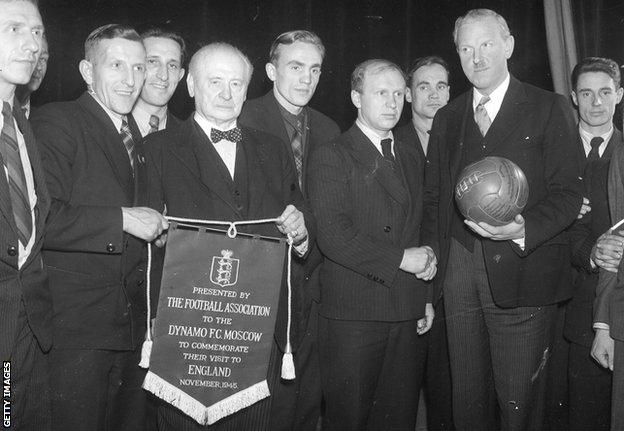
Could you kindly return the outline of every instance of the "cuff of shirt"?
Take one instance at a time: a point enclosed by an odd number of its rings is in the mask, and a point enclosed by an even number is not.
[[[523,238],[511,240],[515,243],[524,251],[525,247],[525,239],[523,236]]]
[[[609,330],[610,328],[611,327],[607,324],[602,322],[594,322],[593,325],[593,329],[596,330],[600,329]]]
[[[307,253],[308,249],[308,238],[306,238],[303,242],[298,245],[293,245],[293,248],[298,256],[302,257],[303,256]]]

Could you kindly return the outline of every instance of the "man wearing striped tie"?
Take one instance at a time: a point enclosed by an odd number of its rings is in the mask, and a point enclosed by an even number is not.
[[[183,38],[176,33],[157,28],[152,28],[141,34],[146,53],[146,66],[145,81],[138,99],[132,111],[132,115],[136,122],[142,137],[157,131],[178,126],[181,121],[168,110],[168,104],[185,72],[183,66],[185,58],[186,46]]]
[[[130,113],[140,93],[145,75],[145,50],[137,31],[126,26],[110,24],[95,29],[85,40],[85,59],[80,62],[79,69],[88,90],[75,101],[48,104],[36,111],[31,119],[40,146],[52,202],[44,246],[44,262],[48,270],[54,310],[53,326],[55,345],[49,355],[51,384],[54,388],[52,400],[52,427],[56,430],[142,430],[145,422],[145,395],[141,387],[144,372],[138,367],[140,346],[145,336],[145,243],[157,238],[168,225],[166,219],[156,211],[141,206],[146,199],[145,164],[140,133]]]
[[[0,177],[0,326],[0,355],[3,362],[3,405],[4,409],[3,426],[10,429],[31,430],[48,430],[50,426],[49,393],[47,389],[47,367],[43,352],[49,350],[52,342],[51,323],[52,307],[41,255],[45,219],[48,213],[50,201],[45,185],[43,169],[33,134],[15,96],[16,86],[28,83],[42,50],[44,26],[35,1],[0,1],[0,98],[2,102],[2,114],[0,118],[0,153],[3,173]]]

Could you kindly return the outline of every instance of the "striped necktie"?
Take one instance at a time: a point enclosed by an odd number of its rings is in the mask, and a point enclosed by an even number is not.
[[[119,132],[127,152],[130,160],[131,165],[133,169],[133,175],[134,173],[134,169],[135,165],[134,160],[134,149],[135,145],[128,123],[127,116],[123,115],[122,118],[122,123],[121,128]]]
[[[148,134],[150,134],[158,131],[159,129],[159,117],[155,115],[151,115],[149,120],[149,124],[150,128]]]
[[[291,145],[293,153],[298,180],[300,188],[302,185],[302,180],[303,158],[303,149],[302,122],[300,118],[297,118],[296,124],[294,128],[294,132],[291,141]]]
[[[490,127],[492,122],[486,110],[484,105],[490,101],[490,98],[487,96],[483,96],[478,104],[475,109],[474,113],[474,117],[475,121],[478,126],[482,136],[485,136]]]
[[[20,156],[17,136],[10,104],[4,101],[2,110],[3,120],[3,125],[0,138],[0,149],[5,167],[8,173],[8,182],[12,208],[18,232],[18,237],[24,248],[28,243],[32,233],[32,218],[28,193],[22,162]]]

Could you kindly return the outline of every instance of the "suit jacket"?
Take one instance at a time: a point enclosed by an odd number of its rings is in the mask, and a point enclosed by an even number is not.
[[[23,136],[32,170],[37,201],[34,213],[35,217],[35,238],[33,247],[24,265],[18,269],[18,237],[9,192],[9,187],[6,175],[0,175],[0,240],[2,244],[0,252],[0,354],[3,360],[11,359],[11,351],[20,329],[17,325],[22,300],[26,311],[28,323],[42,350],[48,351],[52,343],[51,319],[52,315],[52,307],[51,298],[42,261],[41,250],[45,228],[44,224],[49,210],[50,202],[39,152],[31,129],[16,98],[13,103],[13,113],[19,129]]]
[[[564,229],[575,220],[582,202],[583,188],[580,162],[576,156],[570,157],[578,151],[575,125],[570,104],[565,98],[521,82],[512,77],[501,107],[484,139],[487,155],[505,157],[516,163],[525,173],[529,186],[529,199],[522,213],[525,220],[525,246],[523,250],[512,241],[481,240],[493,298],[496,304],[502,307],[537,306],[555,303],[570,298],[572,289],[569,268],[570,254],[568,240]],[[464,220],[454,203],[454,189],[459,174],[463,168],[464,138],[468,121],[474,122],[471,89],[438,111],[434,120],[428,150],[429,163],[425,176],[425,211],[423,227],[423,244],[433,245],[439,260],[435,284],[436,289],[440,289],[444,280],[449,251],[451,226],[454,218]]]
[[[296,169],[291,144],[278,103],[272,89],[266,94],[259,98],[247,101],[244,105],[239,120],[241,124],[266,132],[279,138],[282,143],[294,170]],[[295,319],[300,327],[299,334],[303,336],[305,334],[312,301],[319,301],[320,292],[318,268],[323,259],[315,243],[305,259],[297,258],[293,259],[294,265],[293,278],[296,288],[295,293],[302,308],[294,310]],[[310,172],[309,161],[311,153],[318,147],[339,135],[340,131],[336,123],[328,117],[313,108],[305,107],[308,117],[307,128],[308,138],[304,149],[302,171],[302,191],[304,196],[308,198],[307,185]]]
[[[405,248],[420,245],[419,237],[422,209],[422,161],[412,146],[395,140],[396,162],[399,168],[394,172],[370,140],[355,126],[331,142],[318,148],[313,154],[310,163],[309,191],[311,203],[318,221],[318,245],[326,260],[321,267],[321,316],[337,319],[389,321],[409,320],[422,317],[427,299],[427,289],[424,282],[399,269]]]
[[[610,327],[610,336],[624,342],[624,260],[622,258],[617,274],[601,269],[599,275],[599,279],[596,289],[596,298],[594,304],[594,322],[607,323]],[[617,223],[624,218],[624,144],[614,149],[609,170],[608,193],[609,209],[613,223]]]
[[[104,110],[92,96],[85,93],[75,101],[48,104],[36,111],[31,121],[40,146],[52,202],[44,246],[44,261],[48,270],[54,309],[54,329],[57,348],[83,348],[125,350],[132,349],[143,340],[145,332],[145,315],[144,268],[145,242],[122,231],[122,208],[144,205],[142,198],[145,194],[145,167],[140,134],[132,116],[128,116],[137,156],[136,173],[134,177],[127,152],[118,131]]]
[[[243,140],[237,147],[235,175],[246,175],[247,205],[239,206],[237,201],[238,191],[233,189],[233,182],[222,174],[225,167],[205,133],[191,116],[176,129],[162,131],[146,137],[149,191],[149,206],[161,211],[166,206],[168,215],[189,218],[223,220],[229,221],[271,218],[279,216],[288,204],[292,204],[304,213],[311,241],[314,236],[313,219],[296,184],[296,175],[281,144],[275,137],[253,129],[242,127]],[[276,337],[281,349],[285,347],[286,311],[286,289],[282,286],[276,326]],[[239,231],[274,237],[284,237],[272,223],[237,227]],[[297,338],[295,327],[295,332],[290,338],[294,345]],[[151,278],[156,281],[161,278],[157,276]],[[214,227],[223,230],[223,225]]]
[[[397,139],[407,144],[412,144],[425,164],[428,163],[426,155],[424,151],[418,135],[411,119],[409,122],[395,130],[394,133]]]
[[[596,288],[598,281],[598,268],[592,268],[590,261],[591,251],[599,236],[609,229],[612,224],[609,212],[607,196],[608,168],[614,149],[622,145],[622,134],[615,128],[614,132],[595,168],[594,178],[589,178],[587,169],[584,177],[587,190],[585,196],[589,198],[592,210],[572,225],[568,231],[572,250],[573,280],[574,294],[571,300],[566,306],[564,334],[568,340],[591,348],[594,337],[594,332],[592,328],[593,316],[592,309],[596,294]],[[583,152],[579,155],[585,159],[582,141],[578,138],[578,147]]]

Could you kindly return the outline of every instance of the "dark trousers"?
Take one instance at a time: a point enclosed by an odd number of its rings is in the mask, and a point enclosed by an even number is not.
[[[291,381],[279,379],[274,391],[271,412],[271,431],[315,431],[320,417],[322,396],[321,391],[320,369],[318,353],[318,304],[314,301],[311,308],[305,333],[294,355],[296,379]]]
[[[439,300],[435,305],[435,316],[432,327],[424,336],[427,340],[427,354],[424,381],[424,392],[426,404],[427,431],[449,431],[454,430],[452,415],[452,393],[450,367],[447,338],[445,309],[443,300]]]
[[[615,339],[614,356],[614,365],[612,385],[611,406],[611,431],[619,431],[624,430],[624,346],[624,341]]]
[[[570,342],[568,364],[569,400],[569,431],[609,431],[611,411],[611,372],[598,364],[590,355],[591,348]]]
[[[426,352],[426,340],[417,335],[417,320],[397,322],[353,321],[329,319],[319,316],[319,349],[321,364],[321,375],[326,408],[322,426],[325,431],[374,430],[399,430],[414,431],[418,402]]]
[[[23,303],[19,303],[20,310],[17,321],[12,323],[17,324],[18,332],[11,351],[10,358],[3,358],[3,383],[10,382],[10,396],[2,399],[10,402],[10,413],[8,417],[3,415],[2,425],[4,429],[35,431],[45,431],[51,428],[50,407],[50,396],[47,365],[45,358],[28,324]]]
[[[140,431],[144,429],[146,414],[146,393],[141,387],[146,371],[138,367],[140,347],[133,351],[90,350],[82,349],[52,349],[49,355],[50,377],[52,392],[52,426],[54,431],[125,431]]]
[[[556,315],[556,306],[501,308],[494,304],[486,272],[481,243],[477,240],[472,254],[456,241],[452,240],[447,273],[444,285],[444,297],[447,316],[447,325],[452,374],[454,423],[458,430],[523,430],[538,431],[542,428],[546,372]],[[500,415],[500,426],[497,422],[497,409]]]

